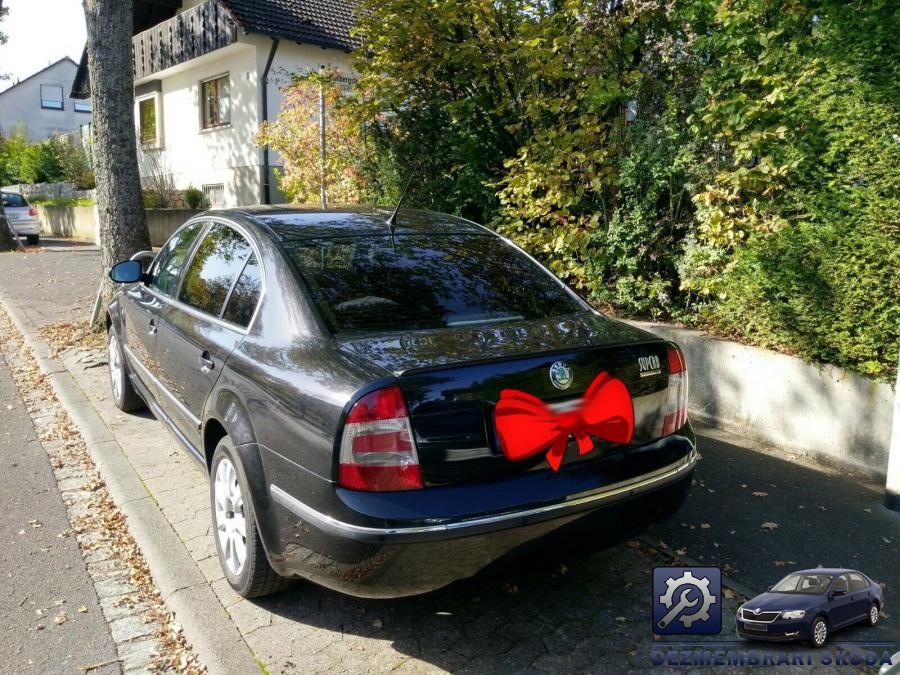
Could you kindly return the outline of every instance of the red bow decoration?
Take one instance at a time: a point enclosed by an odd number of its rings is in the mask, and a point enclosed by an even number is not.
[[[557,414],[539,399],[523,391],[508,389],[502,391],[494,412],[495,424],[502,452],[511,461],[526,459],[549,448],[546,459],[555,472],[563,460],[570,433],[575,436],[581,455],[594,450],[593,436],[621,445],[630,442],[633,433],[634,419],[632,400],[623,382],[603,371],[590,385],[580,406],[574,411]]]

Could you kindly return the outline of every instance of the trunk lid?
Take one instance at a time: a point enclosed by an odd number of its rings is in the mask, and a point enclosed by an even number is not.
[[[646,443],[661,436],[668,383],[666,343],[650,333],[592,313],[586,312],[555,319],[516,322],[502,325],[450,328],[414,333],[341,338],[341,347],[396,374],[406,399],[425,483],[430,485],[469,482],[547,468],[544,452],[523,461],[509,462],[499,448],[493,421],[494,407],[503,389],[517,389],[536,396],[558,413],[575,407],[593,380],[604,371],[626,383],[634,405],[635,427],[632,445]],[[563,464],[590,461],[619,447],[594,438],[594,451],[580,456],[576,442],[570,438]],[[563,390],[552,383],[549,370],[557,361],[565,362],[572,374],[571,384]]]

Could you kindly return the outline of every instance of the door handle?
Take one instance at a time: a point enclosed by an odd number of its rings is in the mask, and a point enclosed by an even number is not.
[[[199,357],[199,361],[202,373],[207,373],[215,368],[215,364],[211,357],[210,353],[208,351],[204,351]]]
[[[157,328],[155,319],[150,319],[148,331],[149,336],[150,335],[156,335],[158,328]]]

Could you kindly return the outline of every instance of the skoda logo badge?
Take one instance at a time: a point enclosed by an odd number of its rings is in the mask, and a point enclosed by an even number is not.
[[[754,614],[757,615],[758,615],[761,613],[762,609],[761,608],[757,608],[754,610]]]
[[[571,386],[573,379],[573,371],[564,361],[557,361],[551,365],[549,373],[552,384],[557,388],[563,390]]]

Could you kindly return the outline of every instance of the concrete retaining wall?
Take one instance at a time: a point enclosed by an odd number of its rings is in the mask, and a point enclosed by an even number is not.
[[[79,207],[45,206],[37,206],[44,234],[88,241],[97,242],[97,218],[96,207]],[[190,209],[146,209],[145,212],[152,246],[161,246],[178,227],[198,212]]]
[[[797,358],[713,337],[699,331],[652,323],[632,322],[637,326],[678,343],[685,353],[689,375],[689,411],[693,418],[746,437],[857,470],[868,475],[882,477],[886,474],[892,427],[894,392],[891,386],[833,366],[815,366]]]

